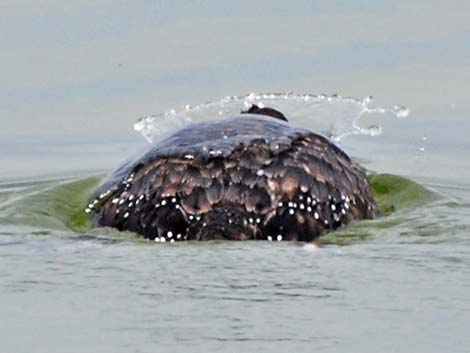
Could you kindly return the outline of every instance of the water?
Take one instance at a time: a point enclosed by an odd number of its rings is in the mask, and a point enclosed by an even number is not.
[[[20,4],[6,1],[1,7],[6,19],[0,23],[3,53],[0,63],[0,275],[0,352],[234,352],[314,352],[468,352],[470,348],[467,325],[470,318],[470,189],[468,75],[468,3],[454,1],[438,4],[400,2],[364,4],[298,2],[294,5],[276,1],[254,7],[251,1],[228,5],[212,1],[181,4],[99,2],[89,5],[74,3],[63,9],[52,2]],[[180,106],[155,131],[152,117],[148,119],[147,139],[157,139],[192,120],[202,118],[200,111],[226,114],[260,98],[244,92],[299,92],[262,98],[264,105],[275,102],[293,114],[294,125],[313,128],[333,137],[337,143],[369,170],[405,176],[432,190],[438,197],[416,205],[405,205],[401,194],[398,201],[402,208],[381,220],[359,223],[326,237],[318,247],[292,243],[228,242],[151,244],[134,235],[110,230],[88,230],[83,201],[102,176],[146,147],[147,141],[131,129],[138,117]],[[374,94],[374,101],[342,98],[365,97]]]
[[[134,128],[145,138],[152,143],[158,142],[164,137],[192,122],[201,122],[213,120],[226,116],[236,115],[254,105],[273,108],[288,115],[290,124],[312,129],[329,137],[338,142],[345,137],[351,135],[363,135],[376,136],[381,134],[381,127],[376,125],[365,127],[359,126],[358,121],[366,114],[387,114],[402,118],[409,116],[409,109],[398,105],[388,108],[372,107],[372,97],[368,96],[362,100],[338,95],[332,95],[296,94],[292,92],[285,93],[251,93],[244,96],[229,96],[220,100],[194,105],[185,104],[180,110],[171,109],[160,114],[148,116],[140,119],[135,123]]]
[[[165,352],[190,351],[308,351],[315,350],[329,352],[347,351],[351,346],[366,352],[381,351],[465,352],[470,345],[466,327],[470,313],[469,285],[467,279],[470,274],[470,187],[463,179],[459,183],[446,181],[429,175],[428,180],[416,178],[438,196],[432,200],[420,206],[407,206],[380,220],[360,223],[324,238],[320,246],[286,243],[248,242],[224,242],[165,244],[148,243],[134,235],[108,230],[89,230],[84,211],[86,198],[100,180],[101,169],[91,168],[71,175],[63,172],[41,177],[4,178],[0,184],[0,268],[6,269],[0,273],[2,352],[27,352],[34,346],[37,352],[93,350],[103,352],[144,352],[158,349]],[[338,143],[350,143],[360,152],[362,144],[344,138]],[[365,165],[374,166],[374,156],[366,155]],[[408,157],[421,160],[426,156],[426,150],[419,156]]]

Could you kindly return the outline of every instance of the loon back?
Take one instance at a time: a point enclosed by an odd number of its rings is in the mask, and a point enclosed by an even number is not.
[[[120,167],[103,182],[91,200],[87,212],[92,212],[93,226],[107,226],[135,232],[156,241],[204,240],[219,239],[242,240],[287,240],[312,241],[324,233],[356,220],[373,218],[377,209],[364,173],[342,150],[325,137],[306,129],[292,127],[281,119],[247,114],[221,120],[188,125],[158,144],[153,146],[139,158]]]

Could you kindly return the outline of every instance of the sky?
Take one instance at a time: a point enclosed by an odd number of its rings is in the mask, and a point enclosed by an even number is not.
[[[467,97],[470,86],[470,8],[469,1],[298,1],[294,3],[283,1],[143,1],[99,0],[92,1],[26,0],[1,0],[0,5],[0,121],[2,128],[0,138],[10,138],[56,134],[110,136],[131,136],[133,123],[137,118],[183,105],[252,92],[287,91],[318,93],[336,93],[361,98],[372,94],[379,104],[390,105],[397,103],[409,106],[422,117],[438,119],[436,112],[448,105],[466,113],[470,111]]]

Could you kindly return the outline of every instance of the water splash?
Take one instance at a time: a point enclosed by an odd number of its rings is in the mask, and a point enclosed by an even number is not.
[[[427,136],[422,136],[417,147],[417,149],[415,153],[415,159],[420,159],[424,154],[426,148],[427,142]]]
[[[217,120],[224,116],[236,115],[255,104],[261,107],[268,106],[283,112],[289,120],[291,124],[310,129],[328,136],[337,142],[350,135],[361,135],[376,136],[382,134],[382,128],[378,125],[371,125],[363,128],[359,124],[360,119],[367,114],[390,114],[398,118],[403,118],[409,116],[409,109],[403,106],[395,105],[390,108],[372,107],[373,99],[369,96],[361,100],[349,97],[345,97],[338,95],[329,95],[297,94],[289,92],[287,93],[252,93],[241,96],[229,96],[219,100],[195,105],[186,105],[177,110],[172,109],[157,115],[150,115],[140,119],[135,124],[133,128],[137,131],[151,143],[158,142],[164,137],[190,123],[204,121]]]

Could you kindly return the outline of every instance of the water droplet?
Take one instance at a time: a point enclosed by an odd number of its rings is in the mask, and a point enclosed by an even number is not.
[[[380,126],[376,125],[372,125],[368,128],[370,136],[377,136],[381,135],[382,131],[382,128]]]
[[[365,106],[367,106],[371,104],[373,100],[373,97],[371,96],[367,96],[369,97],[365,97],[362,102]]]
[[[394,105],[392,109],[392,110],[397,117],[400,118],[405,118],[409,116],[410,112],[409,108],[404,107],[399,105]]]
[[[329,136],[335,141],[340,141],[346,136],[359,134],[373,136],[378,134],[380,128],[372,128],[368,129],[360,128],[359,121],[365,115],[370,113],[383,114],[390,113],[399,118],[403,118],[409,116],[409,109],[400,105],[395,105],[390,108],[372,107],[373,101],[371,95],[362,99],[357,99],[334,94],[329,96],[325,94],[296,94],[292,92],[282,93],[252,93],[247,95],[237,96],[228,96],[221,99],[191,106],[185,105],[178,109],[171,109],[158,115],[151,115],[138,119],[133,128],[150,142],[156,142],[171,133],[190,123],[209,120],[207,118],[219,119],[220,115],[235,115],[255,104],[261,107],[272,107],[289,116],[291,121],[300,125]],[[272,142],[272,151],[282,148],[279,144]],[[226,137],[221,135],[221,139]]]

